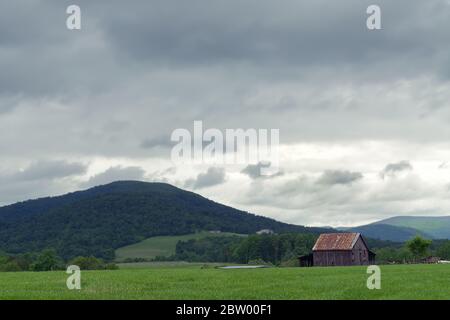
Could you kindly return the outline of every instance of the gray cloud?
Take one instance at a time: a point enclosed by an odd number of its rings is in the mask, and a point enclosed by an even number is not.
[[[20,200],[27,200],[31,198],[36,198],[45,196],[62,194],[67,192],[72,191],[78,187],[77,178],[86,173],[87,165],[79,162],[71,162],[64,160],[50,160],[38,160],[26,165],[24,169],[18,170],[11,170],[0,172],[0,192],[1,196],[0,201],[0,205],[7,204]]]
[[[318,178],[317,183],[325,185],[332,185],[341,184],[343,185],[352,183],[363,178],[363,175],[359,172],[355,172],[336,170],[327,170]]]
[[[287,67],[295,62],[307,68],[311,66],[344,64],[348,67],[366,64],[370,67],[394,58],[399,65],[390,60],[389,65],[406,71],[406,64],[401,60],[406,49],[410,59],[418,60],[415,68],[429,68],[423,60],[424,51],[422,45],[428,53],[444,61],[445,57],[439,57],[439,45],[426,35],[436,31],[434,38],[445,39],[445,31],[441,28],[446,26],[449,15],[446,1],[421,2],[399,1],[394,2],[382,0],[377,3],[382,8],[384,27],[392,32],[368,33],[365,27],[365,9],[373,2],[350,0],[333,4],[323,0],[299,2],[291,0],[282,0],[276,4],[269,1],[248,0],[244,1],[231,0],[224,4],[202,0],[196,0],[185,3],[179,3],[175,6],[157,1],[138,2],[134,7],[124,11],[121,3],[113,2],[110,9],[117,14],[113,18],[107,17],[102,19],[106,34],[117,51],[138,61],[156,61],[169,64],[190,65],[205,65],[234,62],[261,63],[272,63]],[[435,16],[433,23],[426,18],[431,15]],[[405,16],[411,21],[405,28]],[[199,15],[200,10],[206,14]],[[178,12],[184,13],[181,17]]]
[[[277,176],[281,176],[283,173],[280,171],[277,173],[270,175],[262,175],[261,173],[263,168],[269,168],[271,164],[267,164],[260,162],[256,164],[250,164],[246,166],[242,171],[241,169],[241,173],[248,175],[249,177],[253,179],[264,178],[272,178]]]
[[[130,167],[114,166],[116,167],[111,167],[107,170],[90,178],[83,186],[88,187],[106,184],[116,181],[127,180],[144,180],[145,176],[145,170],[139,167],[134,166]]]
[[[397,163],[391,163],[387,165],[386,166],[380,173],[380,177],[384,179],[386,177],[392,177],[396,175],[398,173],[404,171],[409,171],[413,170],[413,168],[409,161],[404,160]]]
[[[170,135],[163,135],[165,136],[160,136],[153,138],[146,139],[142,141],[140,146],[145,149],[150,149],[158,147],[168,148],[173,146],[174,145],[170,140]]]
[[[284,142],[402,138],[414,139],[411,132],[432,140],[445,140],[450,134],[446,121],[450,94],[446,82],[450,73],[449,44],[446,40],[450,14],[446,1],[380,1],[384,30],[370,33],[365,27],[365,10],[371,1],[348,0],[332,4],[325,0],[305,1],[284,0],[276,4],[270,1],[232,0],[223,4],[202,0],[174,4],[166,1],[136,1],[131,5],[122,1],[110,1],[106,4],[82,0],[78,2],[82,9],[82,30],[73,33],[65,28],[65,8],[70,2],[62,1],[57,4],[34,0],[28,8],[20,5],[0,5],[0,110],[9,114],[0,118],[0,127],[15,127],[19,133],[0,137],[0,148],[8,154],[33,157],[40,152],[50,155],[65,154],[138,157],[147,156],[169,156],[168,150],[153,151],[151,147],[166,145],[161,134],[177,128],[191,128],[193,119],[203,119],[208,127],[225,128],[282,128]],[[63,143],[47,137],[65,135]],[[396,112],[387,118],[394,104]]]
[[[13,179],[18,180],[28,181],[35,180],[44,180],[60,178],[76,175],[80,175],[85,173],[87,169],[87,166],[81,163],[72,163],[62,160],[54,160],[46,161],[42,160],[31,163],[32,164],[22,171],[18,172],[13,175]]]
[[[251,164],[244,168],[241,172],[249,176],[250,178],[255,179],[261,177],[261,168],[262,164],[261,163],[257,163],[259,164],[253,165]]]
[[[225,170],[222,168],[209,167],[206,173],[202,173],[198,174],[196,178],[187,180],[185,184],[185,187],[196,189],[200,189],[209,187],[219,185],[225,182],[226,176]]]

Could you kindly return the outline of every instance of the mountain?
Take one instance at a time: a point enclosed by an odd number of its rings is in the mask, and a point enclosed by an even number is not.
[[[369,237],[377,239],[403,242],[408,240],[417,235],[431,239],[450,239],[450,216],[436,217],[431,217],[397,216],[366,225],[349,228],[338,228],[341,230],[356,232],[360,232]]]
[[[243,234],[250,234],[263,229],[271,229],[277,233],[289,232],[308,233],[324,232],[324,228],[310,228],[283,223],[272,219],[248,213],[214,202],[194,193],[186,191],[164,183],[150,183],[134,181],[121,181],[61,196],[26,201],[0,208],[0,250],[10,253],[34,252],[53,247],[60,256],[66,259],[81,255],[93,255],[107,259],[114,259],[114,250],[125,245],[136,243],[150,237],[157,236],[189,234],[201,230],[215,230]]]
[[[339,228],[339,230],[350,232],[357,232],[361,233],[366,237],[375,239],[392,241],[397,242],[404,242],[418,235],[427,238],[431,238],[430,236],[424,233],[412,228],[398,226],[394,226],[386,224],[381,224],[376,223],[362,226],[347,228]]]
[[[423,216],[397,216],[377,222],[375,224],[387,224],[393,226],[412,228],[429,235],[433,238],[438,239],[450,239],[450,216],[427,217]]]

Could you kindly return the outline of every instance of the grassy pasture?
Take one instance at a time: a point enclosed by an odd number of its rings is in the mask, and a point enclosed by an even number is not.
[[[152,259],[158,256],[169,256],[175,253],[176,245],[178,241],[186,241],[192,239],[199,239],[207,237],[222,237],[226,236],[237,235],[232,233],[212,233],[207,231],[199,232],[198,233],[178,236],[166,236],[152,237],[135,244],[130,245],[120,248],[115,251],[117,261],[122,261],[127,258],[139,258]]]
[[[197,262],[175,261],[160,261],[156,262],[144,262],[122,263],[117,263],[120,269],[135,269],[158,268],[192,268],[196,269],[205,268],[211,268],[229,265],[237,265],[239,264],[227,263],[212,263],[208,262],[208,263]]]
[[[226,270],[211,268],[202,268],[198,266],[184,267],[161,267],[126,269],[107,271],[82,271],[82,289],[78,291],[67,290],[65,283],[68,275],[63,272],[42,272],[0,273],[0,299],[450,299],[450,265],[392,265],[382,267],[382,290],[367,290],[366,285],[367,276],[365,267],[303,268],[278,268],[243,270]]]

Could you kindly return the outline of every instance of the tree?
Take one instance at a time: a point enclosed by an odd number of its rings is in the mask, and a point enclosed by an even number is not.
[[[57,255],[56,254],[55,250],[51,249],[46,249],[39,255],[36,261],[30,268],[34,271],[47,271],[56,270],[60,268],[60,261]]]
[[[446,260],[450,259],[450,241],[446,241],[438,248],[437,252],[438,256]]]
[[[393,263],[402,262],[400,261],[399,260],[399,250],[395,248],[389,247],[384,247],[386,248],[381,248],[376,251],[376,258],[378,262],[385,263]]]
[[[431,240],[427,240],[423,238],[420,236],[416,236],[416,237],[410,240],[406,243],[406,246],[412,254],[414,258],[415,263],[416,262],[418,258],[422,258],[426,256],[429,248],[432,242]]]
[[[103,262],[103,261],[92,256],[88,257],[84,257],[80,256],[70,261],[69,265],[74,265],[78,266],[81,270],[98,270],[106,268]]]
[[[20,267],[14,259],[8,256],[0,256],[0,271],[2,272],[17,271],[21,271]]]

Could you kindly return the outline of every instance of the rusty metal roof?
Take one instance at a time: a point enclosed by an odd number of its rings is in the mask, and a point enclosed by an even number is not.
[[[336,250],[351,250],[360,236],[360,233],[331,233],[327,234],[321,234],[313,247],[313,251]]]

